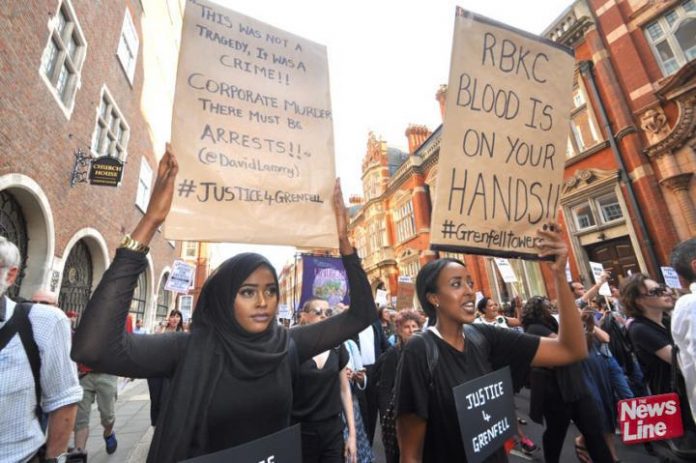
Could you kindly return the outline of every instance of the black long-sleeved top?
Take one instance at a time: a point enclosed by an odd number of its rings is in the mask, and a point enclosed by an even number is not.
[[[132,378],[170,376],[186,348],[189,337],[188,333],[164,333],[157,336],[125,333],[125,324],[138,276],[146,267],[147,261],[144,254],[120,248],[91,298],[75,335],[71,355],[74,360],[104,372]],[[321,322],[292,328],[288,332],[296,344],[300,363],[343,342],[366,327],[377,318],[374,301],[371,296],[371,289],[357,254],[341,256],[349,281],[351,302],[349,310]]]
[[[92,296],[75,335],[71,354],[73,359],[103,372],[132,378],[172,376],[189,345],[190,333],[168,333],[156,335],[136,335],[125,333],[124,327],[138,276],[145,269],[147,262],[144,254],[118,248],[115,258]],[[229,441],[223,446],[231,447],[284,428],[289,424],[292,395],[288,389],[291,383],[291,358],[287,355],[274,373],[255,380],[234,379],[234,372],[224,369],[220,378],[221,384],[207,386],[216,388],[225,384],[236,385],[235,390],[229,390],[229,402],[240,405],[228,410],[230,419],[216,424],[228,428]],[[366,327],[378,317],[368,281],[356,253],[342,257],[349,283],[351,302],[349,309],[322,322],[290,329],[289,333],[296,346],[298,359],[301,363],[320,353],[340,344]],[[281,398],[283,403],[268,407],[274,397]],[[223,445],[218,439],[213,439],[215,448]],[[220,400],[220,390],[215,390],[215,397]]]

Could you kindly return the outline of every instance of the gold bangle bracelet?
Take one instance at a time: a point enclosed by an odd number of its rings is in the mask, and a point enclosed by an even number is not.
[[[119,247],[146,254],[149,252],[149,247],[132,238],[128,233],[123,238]]]

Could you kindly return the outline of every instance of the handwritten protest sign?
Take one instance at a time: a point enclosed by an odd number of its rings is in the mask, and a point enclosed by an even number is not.
[[[493,258],[504,282],[507,283],[515,283],[518,281],[516,277],[515,273],[510,263],[507,259],[503,258]]]
[[[195,267],[181,260],[175,260],[172,266],[172,269],[165,284],[165,290],[181,293],[187,293],[192,288],[195,275]]]
[[[335,173],[334,147],[327,58],[325,47],[204,0],[188,0],[184,16],[172,124],[172,146],[180,165],[173,206],[165,227],[165,234],[168,239],[284,244],[306,247],[333,248],[338,244],[331,202]]]
[[[603,264],[594,262],[589,262],[590,267],[592,271],[594,282],[597,283],[601,276],[604,271]],[[611,290],[609,286],[608,282],[604,282],[600,287],[597,294],[604,296],[611,296]]]
[[[433,217],[431,242],[434,249],[507,257],[537,258],[535,231],[544,223],[556,218],[561,193],[566,143],[568,135],[574,65],[573,53],[560,45],[457,8],[451,63]]]
[[[661,269],[666,285],[671,288],[682,289],[681,283],[675,269],[671,267],[667,266],[662,266]]]

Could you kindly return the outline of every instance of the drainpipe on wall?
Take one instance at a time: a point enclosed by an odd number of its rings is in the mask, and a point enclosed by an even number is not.
[[[630,204],[636,216],[641,233],[644,236],[649,261],[655,272],[654,277],[661,282],[664,282],[659,263],[654,251],[653,242],[648,232],[642,212],[638,205],[634,189],[631,181],[628,176],[625,164],[606,113],[605,106],[599,94],[592,70],[593,62],[586,60],[579,63],[579,69],[590,85],[592,96],[598,107],[601,122],[608,136],[608,140],[615,159],[619,167],[620,180],[626,187]]]

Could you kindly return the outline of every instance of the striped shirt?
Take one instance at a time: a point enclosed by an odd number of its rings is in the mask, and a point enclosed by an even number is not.
[[[31,458],[46,440],[35,414],[36,398],[34,379],[27,355],[24,350],[19,334],[16,334],[0,352],[0,434],[0,462],[25,462]],[[71,333],[69,320],[61,310],[51,306],[35,304],[29,314],[34,336],[41,358],[41,367],[40,374],[42,394],[41,405],[44,412],[49,413],[64,406],[79,402],[82,397],[82,390],[78,381],[76,365],[70,360]],[[14,314],[15,303],[6,297],[6,321]],[[7,322],[0,322],[1,328]]]

